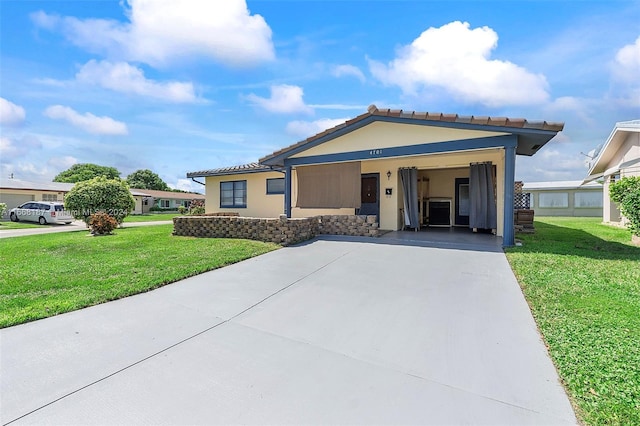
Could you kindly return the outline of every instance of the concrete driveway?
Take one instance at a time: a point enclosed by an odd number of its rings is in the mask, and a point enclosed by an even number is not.
[[[502,252],[383,243],[384,240],[319,239],[303,245],[283,249],[136,296],[0,331],[1,418],[3,424],[256,424],[577,424],[576,419],[520,290]]]

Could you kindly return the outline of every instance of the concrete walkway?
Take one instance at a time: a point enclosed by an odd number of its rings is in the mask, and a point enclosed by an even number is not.
[[[503,252],[426,247],[368,240],[343,241],[322,239],[294,247],[289,247],[136,296],[0,331],[0,408],[2,424],[485,424],[524,425],[577,424],[576,419]]]
[[[82,231],[87,231],[86,223],[77,220],[68,225],[62,224],[51,224],[35,228],[16,229],[0,230],[0,238],[6,238],[23,236],[65,232]],[[150,221],[148,222],[127,222],[123,224],[124,228],[144,226],[152,226],[157,225],[172,224],[172,221]]]

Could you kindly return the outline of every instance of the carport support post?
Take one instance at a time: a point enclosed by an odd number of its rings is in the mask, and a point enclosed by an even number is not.
[[[505,166],[504,189],[504,212],[503,245],[505,247],[509,247],[515,245],[514,212],[515,171],[516,151],[516,143],[512,146],[505,146]]]
[[[286,214],[287,218],[291,218],[291,180],[292,166],[285,166],[285,180],[284,203],[284,213]]]

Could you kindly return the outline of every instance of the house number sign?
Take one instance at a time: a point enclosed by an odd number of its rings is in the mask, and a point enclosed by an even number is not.
[[[381,155],[383,151],[382,149],[372,149],[374,150],[370,150],[369,153],[372,156],[377,155]]]

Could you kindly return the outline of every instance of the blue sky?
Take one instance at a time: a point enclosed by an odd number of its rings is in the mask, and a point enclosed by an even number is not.
[[[565,122],[565,130],[533,157],[518,158],[516,178],[527,181],[583,179],[587,172],[584,155],[605,141],[616,122],[640,118],[640,2],[636,1],[356,1],[212,1],[180,0],[76,1],[0,1],[0,179],[14,178],[46,182],[75,163],[95,163],[118,168],[124,176],[143,167],[157,172],[171,187],[202,190],[185,177],[186,172],[247,163],[366,111],[367,105],[423,111],[512,117]]]

